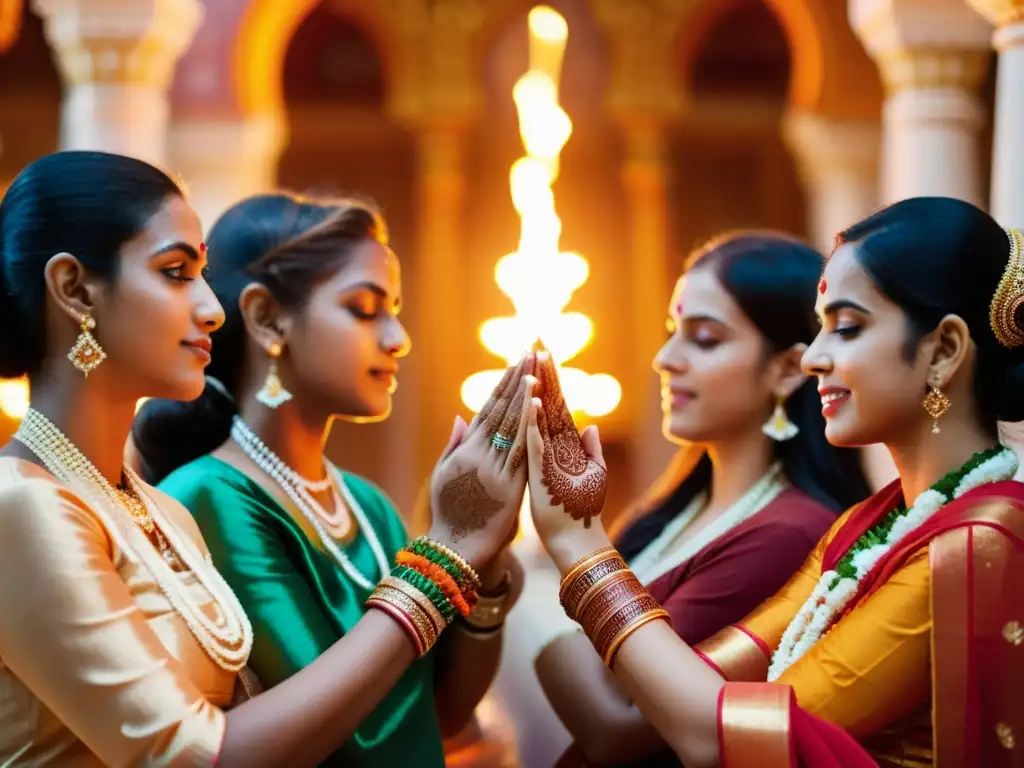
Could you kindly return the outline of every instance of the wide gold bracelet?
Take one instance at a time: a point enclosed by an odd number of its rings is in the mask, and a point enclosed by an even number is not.
[[[463,620],[468,627],[479,632],[487,632],[500,629],[503,625],[508,612],[510,591],[507,587],[504,591],[496,595],[490,595],[478,594],[477,602],[473,609]]]
[[[569,567],[562,579],[559,594],[560,603],[564,605],[566,594],[578,577],[586,571],[599,563],[612,558],[620,557],[617,551],[612,547],[605,547],[578,560]]]
[[[579,571],[571,581],[563,581],[563,590],[560,596],[562,605],[569,617],[574,620],[579,621],[584,608],[584,596],[588,601],[593,595],[593,589],[608,576],[620,572],[629,572],[626,563],[616,551],[612,550],[601,559],[597,560],[584,570]]]
[[[631,571],[626,569],[610,572],[591,586],[583,595],[580,599],[575,611],[575,617],[581,617],[585,614],[592,599],[593,599],[615,584],[635,578]]]
[[[585,632],[592,640],[598,636],[606,622],[631,602],[648,593],[634,576],[611,584],[592,599],[579,621]]]
[[[595,648],[602,657],[606,665],[611,666],[615,656],[624,641],[642,626],[652,621],[669,618],[669,614],[648,594],[639,597],[619,610],[602,628],[602,632],[593,640]]]

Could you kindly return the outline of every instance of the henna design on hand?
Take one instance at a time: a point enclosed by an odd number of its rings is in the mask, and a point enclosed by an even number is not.
[[[527,387],[527,378],[524,377],[511,403],[508,407],[497,433],[514,441],[517,436],[522,418],[522,413],[525,402]],[[508,460],[509,472],[514,476],[526,458],[526,445],[524,440],[513,445],[511,454]]]
[[[590,528],[591,518],[600,515],[605,503],[607,491],[607,476],[605,468],[587,455],[561,390],[553,362],[549,358],[537,366],[538,387],[541,393],[542,407],[537,414],[538,427],[544,442],[541,483],[547,488],[554,506],[562,505],[565,512],[575,520],[583,519],[585,527]]]
[[[452,541],[458,541],[470,533],[484,529],[493,517],[505,506],[501,501],[491,498],[479,478],[475,467],[450,480],[441,490],[439,496],[440,515],[451,527]]]
[[[521,359],[518,364],[508,368],[499,383],[495,388],[486,404],[481,410],[479,416],[482,420],[482,426],[485,434],[490,437],[499,432],[511,397],[511,393],[508,390],[514,380],[517,385],[520,378],[516,375],[521,373],[525,361]]]

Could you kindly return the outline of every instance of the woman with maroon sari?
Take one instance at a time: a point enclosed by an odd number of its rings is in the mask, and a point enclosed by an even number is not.
[[[815,386],[800,369],[800,358],[817,331],[813,296],[825,262],[819,253],[791,236],[770,232],[739,232],[718,237],[692,254],[673,294],[668,313],[669,336],[653,363],[662,381],[665,437],[685,446],[636,512],[628,515],[616,545],[637,576],[669,612],[674,630],[687,644],[697,644],[744,617],[785,584],[842,510],[871,493],[860,471],[857,452],[833,447],[824,438],[824,423]],[[678,764],[668,747],[607,670],[576,624],[564,618],[546,623],[567,628],[539,653],[535,666],[544,694],[576,742],[558,765]],[[586,690],[579,687],[579,679],[588,679]]]
[[[632,575],[598,526],[585,525],[603,504],[605,472],[599,442],[592,431],[577,437],[550,372],[540,371],[542,402],[533,400],[529,433],[531,498],[535,525],[563,576],[562,601],[568,615],[577,618],[627,693],[688,768],[707,766],[933,766],[963,768],[1020,765],[1024,715],[1018,694],[1024,674],[1024,592],[1017,583],[1024,558],[1024,485],[1011,480],[1019,465],[1014,454],[997,443],[997,419],[1016,422],[1024,415],[1024,253],[1024,235],[1003,230],[986,214],[961,200],[918,198],[896,203],[841,233],[818,288],[816,308],[823,327],[802,358],[804,370],[817,378],[828,439],[834,445],[886,444],[899,470],[899,479],[841,517],[786,586],[743,620],[693,649],[662,621],[666,614]]]

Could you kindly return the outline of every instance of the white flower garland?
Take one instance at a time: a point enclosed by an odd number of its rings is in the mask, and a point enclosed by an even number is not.
[[[769,682],[774,681],[816,644],[825,630],[842,611],[857,592],[860,582],[887,553],[906,536],[928,520],[951,499],[933,489],[928,489],[919,495],[912,506],[891,527],[884,542],[855,552],[852,562],[857,574],[854,578],[842,577],[834,570],[824,571],[812,593],[784,632],[778,648],[773,655],[767,678]],[[956,499],[984,484],[1012,479],[1018,469],[1018,459],[1012,451],[1005,449],[964,475],[953,492],[952,498]]]

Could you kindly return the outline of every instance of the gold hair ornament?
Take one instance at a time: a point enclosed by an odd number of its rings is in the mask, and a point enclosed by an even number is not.
[[[1006,232],[1010,242],[1010,257],[1004,272],[995,292],[990,308],[990,322],[994,335],[1001,345],[1008,348],[1024,346],[1024,332],[1016,321],[1017,313],[1024,302],[1024,233],[1017,229],[1008,229]]]

